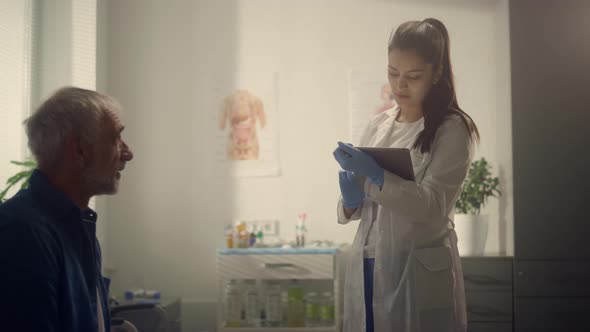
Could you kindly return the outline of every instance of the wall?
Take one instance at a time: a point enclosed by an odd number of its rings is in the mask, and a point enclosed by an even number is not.
[[[26,109],[25,117],[58,89],[64,86],[74,86],[92,90],[96,89],[97,17],[97,0],[32,0],[33,8],[33,26],[32,65],[30,87],[31,93],[30,97],[32,109]],[[95,209],[101,217],[106,212],[104,207],[106,203],[104,197],[97,197],[90,200],[90,207]],[[109,247],[105,246],[106,223],[98,222],[97,227],[97,237],[104,247],[107,252]],[[30,156],[28,148],[25,155]],[[18,130],[24,131],[22,127]]]
[[[0,78],[0,136],[0,191],[2,191],[7,179],[19,171],[19,167],[9,164],[9,160],[23,160],[26,145],[22,128],[22,123],[28,111],[30,103],[30,92],[31,50],[32,5],[31,1],[13,0],[7,0],[2,2],[0,10]],[[8,193],[10,197],[18,188],[14,188]]]
[[[117,97],[127,109],[121,117],[126,124],[125,137],[137,156],[124,171],[120,195],[107,199],[108,214],[107,219],[108,268],[114,278],[113,288],[116,293],[133,286],[162,289],[168,295],[181,296],[196,308],[202,308],[200,302],[215,302],[217,295],[215,277],[215,251],[224,245],[223,227],[236,218],[276,218],[281,220],[282,237],[292,239],[295,217],[301,209],[309,212],[309,238],[351,242],[356,230],[354,225],[346,227],[335,225],[335,203],[339,193],[337,181],[338,166],[331,156],[336,140],[350,140],[347,73],[349,69],[370,64],[383,65],[385,75],[387,39],[392,29],[403,21],[434,16],[445,22],[450,32],[452,55],[460,104],[479,125],[483,140],[477,155],[486,157],[501,172],[506,194],[500,202],[492,200],[486,210],[492,216],[487,253],[512,253],[512,220],[510,122],[507,1],[359,1],[355,0],[305,1],[272,1],[268,0],[224,1],[122,1],[99,2],[98,88]],[[202,77],[232,78],[236,71],[278,71],[281,177],[233,179],[213,163],[214,151],[210,143],[215,132],[209,121],[211,109],[207,94],[200,84]],[[201,323],[191,321],[190,326],[208,326]]]
[[[511,88],[510,41],[509,9],[507,1],[497,1],[496,8],[495,54],[496,68],[496,75],[495,79],[496,93],[494,118],[495,136],[496,166],[495,170],[500,178],[500,186],[502,194],[498,200],[492,199],[486,211],[492,215],[496,214],[497,218],[492,219],[490,227],[486,249],[487,253],[494,253],[510,255],[514,255],[514,209],[513,176],[513,163],[512,104]]]

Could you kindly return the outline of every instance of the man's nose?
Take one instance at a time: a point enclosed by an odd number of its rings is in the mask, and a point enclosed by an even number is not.
[[[124,161],[128,161],[132,160],[134,156],[132,151],[128,145],[124,142],[122,142],[122,146],[121,159]]]

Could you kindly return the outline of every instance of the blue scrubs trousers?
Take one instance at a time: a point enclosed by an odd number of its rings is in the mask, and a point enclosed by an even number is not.
[[[363,270],[364,272],[364,296],[365,300],[366,322],[366,332],[374,332],[373,306],[373,291],[374,269],[374,258],[364,258]]]

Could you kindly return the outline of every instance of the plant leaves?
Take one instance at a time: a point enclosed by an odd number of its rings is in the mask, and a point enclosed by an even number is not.
[[[6,183],[8,184],[6,185],[13,185],[21,180],[25,177],[30,176],[30,175],[29,171],[22,171],[18,173],[9,178]]]
[[[37,163],[34,161],[26,161],[22,162],[18,161],[11,161],[9,162],[16,165],[23,166],[33,168],[37,167]]]
[[[29,184],[29,179],[37,165],[36,161],[10,161],[10,163],[16,165],[21,166],[25,168],[25,170],[20,171],[14,175],[9,178],[6,182],[7,186],[0,193],[0,202],[4,201],[6,195],[11,188],[21,181],[24,182],[20,185],[23,189],[27,188]]]
[[[487,198],[491,196],[496,197],[502,194],[501,193],[498,188],[499,184],[499,177],[492,177],[491,167],[484,157],[480,159],[472,162],[463,186],[463,190],[455,205],[456,210],[460,213],[473,214],[479,214],[482,207],[487,203]]]

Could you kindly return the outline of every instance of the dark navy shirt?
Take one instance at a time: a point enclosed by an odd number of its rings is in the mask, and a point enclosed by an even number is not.
[[[101,299],[102,310],[106,331],[110,330],[110,317],[108,307],[108,279],[101,277],[101,256],[100,249],[96,236],[96,213],[89,209],[82,211],[64,194],[52,186],[45,175],[37,170],[31,175],[29,188],[20,191],[12,198],[0,205],[0,331],[53,332],[94,332],[98,330],[97,309],[97,288]]]

